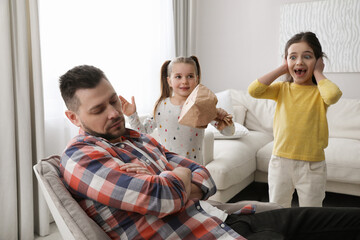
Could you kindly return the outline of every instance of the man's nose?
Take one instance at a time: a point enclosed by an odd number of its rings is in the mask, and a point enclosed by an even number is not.
[[[120,116],[120,114],[119,110],[114,107],[115,106],[110,105],[109,107],[108,114],[108,118],[111,119],[116,118]]]

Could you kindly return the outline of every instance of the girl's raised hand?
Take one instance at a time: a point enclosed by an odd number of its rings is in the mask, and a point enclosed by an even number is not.
[[[323,73],[323,72],[325,65],[323,61],[323,58],[318,58],[318,60],[317,60],[314,68],[314,72],[313,73],[317,82],[326,78]]]
[[[314,73],[316,72],[321,73],[323,72],[325,65],[323,61],[323,58],[318,58],[315,65],[314,69]]]
[[[126,116],[130,116],[136,112],[136,106],[134,96],[131,97],[131,102],[133,103],[129,103],[125,98],[120,95],[119,98],[121,102],[122,107],[122,111]]]
[[[265,85],[269,85],[279,77],[289,72],[286,58],[284,58],[283,63],[278,67],[272,71],[259,78],[258,79],[259,82],[265,84]]]
[[[281,75],[283,75],[287,73],[289,73],[288,65],[287,60],[288,59],[284,58],[281,66],[280,67],[281,71],[282,69]]]

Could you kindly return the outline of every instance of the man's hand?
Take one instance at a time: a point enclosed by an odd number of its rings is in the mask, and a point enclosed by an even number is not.
[[[187,195],[187,198],[185,199],[189,199],[191,195],[191,177],[192,179],[191,171],[190,169],[183,167],[178,167],[174,169],[173,172],[174,173],[182,180],[185,186],[185,190]]]
[[[130,116],[134,113],[136,112],[136,106],[134,96],[131,97],[131,102],[133,103],[129,103],[125,98],[120,95],[119,98],[121,102],[122,107],[122,111],[126,116]]]
[[[124,171],[129,172],[140,174],[144,174],[153,175],[147,168],[140,164],[134,163],[126,163],[120,166],[120,170]]]
[[[191,192],[189,197],[190,199],[194,199],[198,200],[202,199],[203,195],[202,191],[201,191],[200,187],[199,187],[196,185],[192,183],[191,186]]]

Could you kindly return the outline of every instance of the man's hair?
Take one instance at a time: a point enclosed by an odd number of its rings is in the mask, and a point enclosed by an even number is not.
[[[95,88],[99,84],[102,79],[108,80],[103,71],[93,66],[85,65],[80,65],[82,66],[77,66],[71,69],[61,76],[59,80],[59,85],[62,97],[68,109],[75,112],[77,111],[80,105],[80,101],[75,95],[76,91],[80,89],[88,89]]]

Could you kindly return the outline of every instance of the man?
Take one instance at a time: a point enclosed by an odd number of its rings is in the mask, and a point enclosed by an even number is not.
[[[60,168],[64,183],[88,215],[98,223],[111,238],[118,239],[244,239],[241,235],[254,239],[294,239],[298,236],[302,239],[321,239],[326,236],[326,239],[355,239],[359,237],[360,221],[360,209],[316,209],[306,208],[273,210],[253,215],[228,214],[210,205],[206,200],[216,192],[215,184],[206,168],[190,160],[168,151],[152,137],[125,128],[125,122],[118,96],[103,72],[96,67],[83,65],[73,68],[60,77],[60,88],[62,96],[68,109],[65,113],[69,120],[80,128],[80,134],[71,140],[62,156]],[[254,211],[250,206],[249,212]]]

